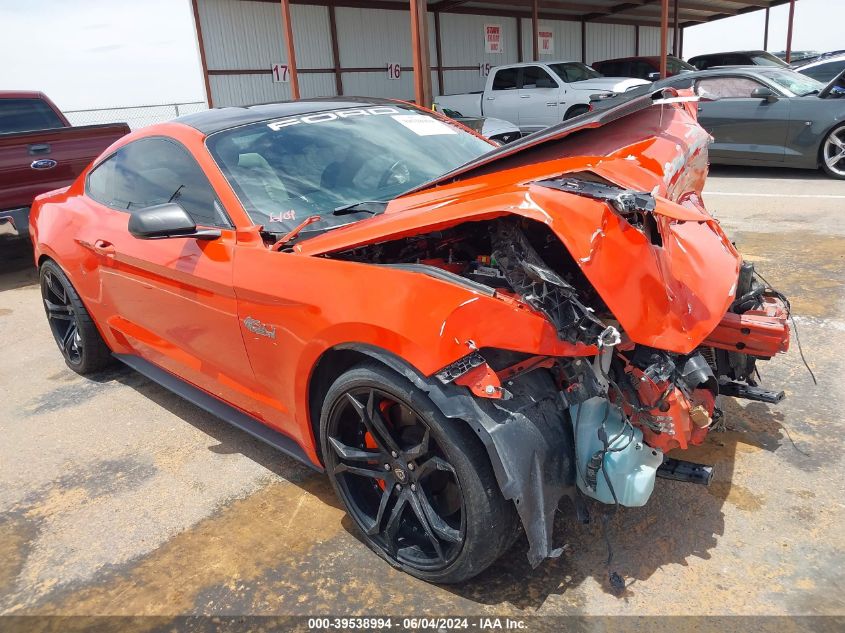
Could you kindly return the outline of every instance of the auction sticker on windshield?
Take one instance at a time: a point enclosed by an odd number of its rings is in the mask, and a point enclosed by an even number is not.
[[[394,115],[392,118],[416,134],[420,136],[443,135],[448,134],[457,134],[456,130],[447,124],[428,116],[411,114],[409,115]]]

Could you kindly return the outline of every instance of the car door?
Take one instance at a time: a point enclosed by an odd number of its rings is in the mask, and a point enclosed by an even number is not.
[[[87,227],[82,244],[96,255],[101,290],[100,311],[108,328],[136,354],[216,396],[249,411],[255,407],[246,387],[254,380],[241,335],[235,294],[232,285],[235,232],[206,176],[185,147],[170,138],[148,137],[129,143],[98,165],[89,175],[86,186],[88,196],[100,209],[98,226]],[[132,212],[171,200],[184,208],[199,226],[220,229],[220,238],[200,241],[194,238],[137,239],[128,232],[128,222]]]
[[[559,123],[562,119],[560,100],[560,94],[561,88],[555,78],[541,66],[533,65],[521,68],[521,79],[519,92],[520,106],[520,128],[526,132],[532,132]]]
[[[710,157],[715,161],[744,163],[754,161],[783,162],[785,153],[785,146],[790,117],[790,99],[778,94],[773,100],[751,96],[752,91],[758,88],[774,89],[751,77],[734,75],[699,78],[693,87],[700,100],[698,104],[698,121],[714,138],[714,142],[710,147]]]
[[[485,91],[484,96],[483,116],[499,118],[520,126],[520,96],[518,86],[519,68],[515,67],[496,69],[491,86],[491,90]]]

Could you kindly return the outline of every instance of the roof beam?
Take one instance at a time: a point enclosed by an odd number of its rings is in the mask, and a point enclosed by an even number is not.
[[[433,12],[437,12],[448,11],[448,10],[465,4],[471,0],[441,0],[429,6],[429,10]]]
[[[590,21],[598,18],[605,17],[618,13],[641,7],[650,4],[656,0],[635,0],[632,2],[628,2],[615,5],[606,8],[599,11],[594,11],[583,16],[584,21]]]

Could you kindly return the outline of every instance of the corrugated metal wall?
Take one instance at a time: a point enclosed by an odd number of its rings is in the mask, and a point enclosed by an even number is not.
[[[647,56],[660,55],[660,27],[640,27],[640,55]],[[673,44],[673,32],[670,27],[668,37],[668,42],[667,49],[671,52]]]
[[[550,55],[540,54],[540,61],[581,61],[581,27],[580,22],[554,20],[556,21],[539,20],[539,31],[551,31],[553,35],[553,42],[554,52]],[[525,18],[522,22],[522,35],[523,59],[527,61],[532,59],[533,53],[532,28],[531,20]]]
[[[286,48],[279,3],[242,0],[198,0],[198,9],[208,69],[211,95],[215,105],[240,105],[290,99],[289,83],[273,83],[270,71],[273,64],[286,62]],[[339,58],[344,94],[413,99],[413,81],[409,15],[408,11],[338,7],[336,13]],[[435,95],[481,90],[485,81],[478,69],[480,64],[498,65],[518,62],[516,18],[446,13],[440,13],[443,86],[439,86],[436,69],[432,71],[432,88]],[[300,94],[305,97],[333,95],[336,91],[328,7],[296,4],[291,6],[298,66],[301,70],[322,70],[326,72],[299,72]],[[586,63],[608,58],[635,55],[635,26],[587,23]],[[554,55],[541,55],[541,60],[581,60],[581,22],[556,20],[540,20],[540,28],[554,33]],[[659,53],[659,27],[640,27],[640,55],[654,55]],[[502,29],[502,54],[485,53],[484,26],[497,23]],[[532,56],[531,19],[521,19],[522,58],[529,61]],[[432,68],[437,66],[434,20],[429,14],[429,45]],[[404,69],[399,80],[388,79],[387,66],[398,62]]]
[[[482,64],[499,65],[518,62],[516,19],[512,18],[444,13],[440,16],[442,61],[444,67],[457,66],[473,66],[474,70],[444,70],[444,94],[482,90],[487,78],[482,77],[478,67]],[[485,52],[485,27],[487,25],[501,25],[501,34],[502,53],[490,54]]]
[[[590,64],[597,61],[634,55],[635,45],[635,27],[627,25],[587,23],[586,33],[586,63]]]

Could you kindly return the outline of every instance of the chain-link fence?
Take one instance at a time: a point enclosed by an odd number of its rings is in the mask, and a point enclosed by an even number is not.
[[[167,121],[179,116],[206,110],[208,106],[205,102],[172,103],[171,104],[138,106],[69,111],[65,111],[64,113],[72,125],[85,125],[109,123],[126,122],[133,130],[157,123]]]

